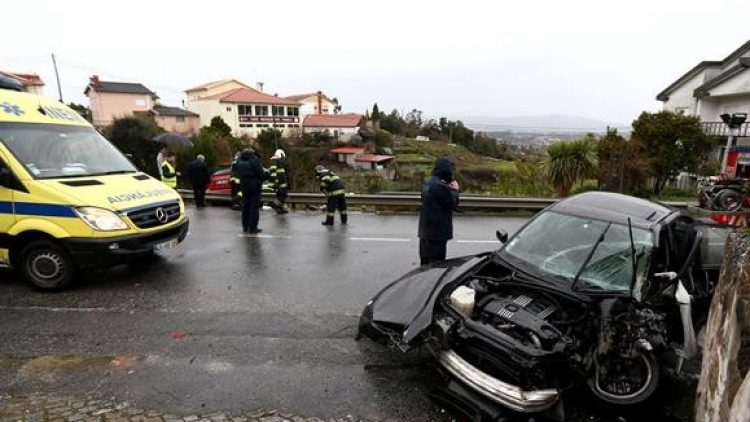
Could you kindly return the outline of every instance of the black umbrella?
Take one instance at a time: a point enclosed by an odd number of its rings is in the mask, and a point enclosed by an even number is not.
[[[194,144],[187,137],[174,133],[164,133],[151,138],[155,142],[162,143],[171,149],[192,148]]]

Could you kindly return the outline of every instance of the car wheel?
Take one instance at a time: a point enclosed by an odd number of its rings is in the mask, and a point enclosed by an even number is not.
[[[642,403],[652,396],[659,384],[659,363],[652,352],[639,352],[634,358],[624,358],[617,356],[608,355],[602,358],[594,365],[594,373],[588,380],[588,384],[594,395],[608,403],[625,406]]]
[[[74,280],[77,270],[75,264],[67,251],[56,242],[46,241],[34,241],[23,248],[20,253],[19,268],[25,278],[35,287],[41,290],[49,291],[60,290],[70,286]]]
[[[740,209],[742,205],[744,198],[741,192],[733,189],[726,189],[718,194],[718,202],[721,209],[725,211],[736,211]]]

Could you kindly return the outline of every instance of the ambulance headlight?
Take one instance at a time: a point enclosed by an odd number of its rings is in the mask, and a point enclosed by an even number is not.
[[[128,226],[120,216],[113,212],[105,209],[93,207],[79,207],[75,209],[77,215],[93,229],[101,231],[108,231],[123,230],[128,228]]]

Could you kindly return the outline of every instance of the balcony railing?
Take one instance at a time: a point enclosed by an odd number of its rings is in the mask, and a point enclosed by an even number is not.
[[[703,122],[703,130],[706,135],[713,136],[728,136],[732,134],[730,130],[725,123],[721,122]],[[740,137],[750,137],[750,123],[744,123],[734,134],[735,136]]]

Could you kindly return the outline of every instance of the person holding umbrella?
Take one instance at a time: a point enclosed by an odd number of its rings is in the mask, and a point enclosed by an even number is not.
[[[195,160],[188,165],[187,173],[192,185],[196,207],[205,207],[205,193],[209,183],[210,177],[209,171],[205,161],[205,156],[202,154],[198,154]]]

